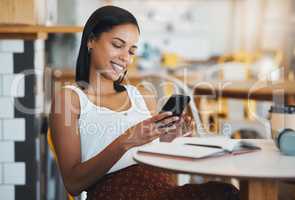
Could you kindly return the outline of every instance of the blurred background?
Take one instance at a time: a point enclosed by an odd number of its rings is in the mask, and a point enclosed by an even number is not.
[[[147,81],[154,85],[161,83],[162,88],[157,88],[159,96],[171,94],[176,90],[168,84],[177,78],[193,90],[198,81],[208,81],[213,84],[223,81],[232,81],[243,82],[242,89],[245,84],[251,86],[258,82],[287,82],[289,88],[293,88],[295,62],[295,0],[131,0],[0,0],[0,131],[0,197],[6,200],[23,199],[64,199],[68,198],[59,175],[55,161],[54,151],[50,150],[50,138],[48,144],[48,118],[51,101],[56,91],[64,84],[71,84],[74,80],[74,71],[83,25],[94,10],[105,5],[114,5],[122,7],[132,12],[138,20],[141,31],[139,46],[135,61],[128,69],[128,82],[135,85]],[[197,90],[195,101],[199,116],[206,130],[218,134],[227,124],[231,127],[229,131],[223,133],[235,138],[270,138],[270,132],[268,111],[275,99],[266,97],[252,100],[239,96],[220,98],[212,95],[199,97]],[[294,104],[294,98],[289,98],[282,103]],[[174,77],[168,80],[155,75]]]

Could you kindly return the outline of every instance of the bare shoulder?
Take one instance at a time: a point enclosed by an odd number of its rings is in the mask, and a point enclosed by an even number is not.
[[[68,111],[73,112],[73,113],[71,114],[79,114],[80,108],[80,102],[78,94],[71,89],[67,88],[62,88],[56,92],[53,96],[52,101],[52,112],[54,112],[54,113],[58,111],[58,109],[63,110],[65,110],[66,107]],[[72,111],[76,111],[74,112]]]
[[[138,86],[137,87],[137,88],[143,97],[148,108],[152,114],[155,114],[157,111],[157,103],[156,98],[157,98],[156,94],[155,90],[154,92],[151,88],[148,88],[142,85]]]

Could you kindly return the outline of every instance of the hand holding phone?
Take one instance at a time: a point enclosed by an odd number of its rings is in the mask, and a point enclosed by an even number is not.
[[[172,95],[167,101],[162,108],[160,112],[160,113],[165,112],[172,112],[172,115],[168,117],[176,117],[174,116],[180,117],[183,112],[185,108],[189,103],[190,102],[190,98],[189,96],[181,95]],[[170,126],[174,123],[171,123],[166,126]]]
[[[165,112],[169,111],[173,113],[172,116],[177,116],[179,117],[182,113],[184,109],[189,102],[190,102],[190,98],[189,96],[181,95],[172,95],[167,101],[161,110],[161,112]]]

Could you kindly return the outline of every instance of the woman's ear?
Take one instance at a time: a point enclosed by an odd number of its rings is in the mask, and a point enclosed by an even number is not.
[[[87,46],[88,49],[92,49],[93,48],[93,44],[95,40],[96,39],[94,34],[92,33],[90,33],[88,37]]]
[[[88,50],[93,48],[93,39],[89,39],[87,43],[87,46]]]

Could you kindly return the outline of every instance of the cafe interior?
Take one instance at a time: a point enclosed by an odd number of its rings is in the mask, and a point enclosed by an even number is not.
[[[295,114],[295,76],[295,1],[291,0],[125,0],[0,0],[0,165],[0,199],[11,200],[25,199],[32,200],[44,200],[85,199],[87,194],[72,196],[65,188],[58,164],[50,124],[51,105],[56,93],[66,85],[75,84],[76,63],[84,25],[92,12],[98,8],[108,5],[118,6],[131,12],[137,19],[140,30],[140,35],[133,61],[128,67],[123,83],[145,88],[155,94],[158,113],[171,95],[178,94],[189,96],[191,100],[185,108],[186,114],[192,119],[194,126],[190,137],[211,139],[218,138],[252,141],[260,145],[261,150],[249,154],[233,155],[202,159],[192,158],[188,160],[151,156],[138,154],[133,158],[139,165],[149,165],[177,172],[177,185],[200,184],[210,181],[220,181],[232,184],[239,189],[241,199],[262,200],[295,200]],[[172,146],[173,140],[165,143]]]

